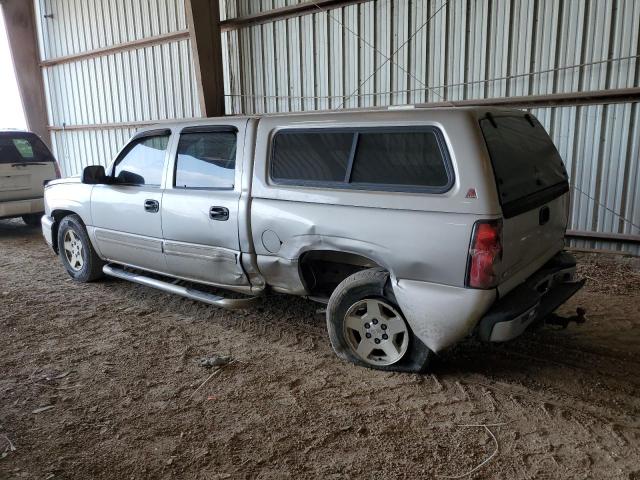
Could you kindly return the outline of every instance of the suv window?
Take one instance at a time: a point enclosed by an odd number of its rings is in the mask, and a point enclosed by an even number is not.
[[[283,131],[277,133],[274,138],[271,162],[271,178],[277,182],[302,185],[324,185],[333,187],[400,191],[411,190],[438,193],[448,190],[453,182],[450,164],[441,134],[438,129],[431,127],[403,127],[390,129],[376,128],[348,129],[343,130]]]
[[[137,185],[160,186],[161,182],[167,146],[170,135],[147,136],[133,140],[115,164],[113,174],[119,184]]]
[[[513,216],[541,205],[568,191],[568,176],[561,158],[554,144],[542,125],[531,114],[502,116],[493,116],[489,115],[479,121],[492,162],[498,192],[505,217]]]
[[[54,158],[48,149],[40,139],[35,135],[30,133],[16,132],[0,133],[0,164],[15,163],[38,162],[54,162]]]
[[[236,139],[236,133],[231,131],[211,131],[205,132],[183,133],[180,138],[177,153],[174,186],[178,188],[215,189],[233,189],[235,177]]]

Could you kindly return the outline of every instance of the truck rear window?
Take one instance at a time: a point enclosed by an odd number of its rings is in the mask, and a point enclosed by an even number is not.
[[[423,191],[431,193],[440,193],[449,189],[453,182],[452,171],[442,136],[435,127],[401,127],[397,128],[370,128],[335,130],[321,129],[297,131],[293,130],[280,131],[274,136],[271,163],[271,178],[279,183],[361,189],[403,191]]]
[[[0,164],[27,163],[31,163],[54,162],[54,158],[48,149],[40,139],[34,134],[23,132],[0,132]]]
[[[554,144],[542,125],[531,114],[501,116],[488,114],[486,118],[480,119],[480,125],[492,162],[498,192],[504,216],[508,218],[540,206],[568,191],[568,176],[561,158]]]

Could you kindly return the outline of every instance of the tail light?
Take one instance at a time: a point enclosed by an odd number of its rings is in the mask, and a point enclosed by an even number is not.
[[[498,283],[498,275],[497,268],[502,258],[502,220],[483,220],[475,223],[469,252],[466,279],[466,285],[471,288],[486,289],[494,288]]]

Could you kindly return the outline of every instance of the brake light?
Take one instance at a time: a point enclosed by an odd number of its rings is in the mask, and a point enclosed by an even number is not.
[[[494,288],[498,283],[497,267],[502,258],[502,220],[483,220],[475,223],[468,257],[467,278],[466,285],[471,288],[486,289]]]
[[[57,179],[61,178],[61,172],[58,163],[54,161],[54,166],[56,177]]]

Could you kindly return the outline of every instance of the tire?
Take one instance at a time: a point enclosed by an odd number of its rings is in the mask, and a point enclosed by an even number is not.
[[[42,225],[41,224],[41,220],[43,213],[38,213],[34,214],[26,214],[21,217],[24,223],[28,225],[29,226],[33,226],[33,227]]]
[[[433,353],[414,335],[399,308],[389,282],[389,273],[382,269],[376,268],[359,271],[348,277],[338,285],[330,297],[326,311],[328,332],[331,344],[338,357],[358,365],[385,371],[410,372],[417,373],[425,370]]]
[[[78,215],[68,215],[63,218],[60,223],[57,234],[57,242],[60,258],[63,265],[71,277],[76,281],[84,283],[94,281],[104,276],[102,269],[105,263],[100,259],[94,250],[83,223]]]

